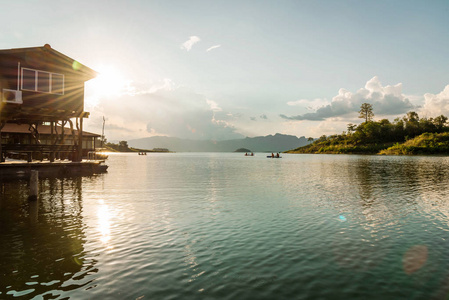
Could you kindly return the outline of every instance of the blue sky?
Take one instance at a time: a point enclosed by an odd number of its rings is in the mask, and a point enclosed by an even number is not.
[[[106,135],[109,140],[131,139],[155,135],[164,135],[196,139],[225,139],[281,133],[315,137],[343,132],[349,123],[361,123],[357,113],[361,103],[368,102],[374,105],[375,119],[386,118],[391,120],[413,109],[423,116],[432,117],[442,114],[449,115],[449,60],[447,53],[449,46],[449,1],[323,1],[319,0],[299,1],[150,1],[63,1],[18,0],[5,2],[1,14],[0,49],[41,46],[47,43],[57,50],[100,72],[100,76],[86,84],[86,110],[92,114],[85,124],[86,131],[101,132],[102,116],[106,118]]]

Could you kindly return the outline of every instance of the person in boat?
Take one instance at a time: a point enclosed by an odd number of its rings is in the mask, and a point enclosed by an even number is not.
[[[254,156],[254,154],[255,153],[251,152],[251,156]]]
[[[274,158],[274,153],[271,154],[272,158]]]
[[[245,156],[248,156],[248,153],[245,153]]]
[[[276,156],[278,159],[280,157],[278,152]]]

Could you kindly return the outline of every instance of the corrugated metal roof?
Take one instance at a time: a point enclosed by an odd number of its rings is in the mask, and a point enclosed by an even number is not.
[[[29,52],[43,51],[43,52],[47,51],[67,62],[68,65],[72,65],[75,61],[79,64],[77,65],[82,68],[84,74],[85,74],[90,78],[88,79],[93,78],[97,76],[98,74],[97,72],[90,68],[84,65],[62,53],[52,48],[49,44],[45,44],[44,46],[40,47],[15,48],[9,49],[0,49],[0,54],[16,54],[20,53]]]

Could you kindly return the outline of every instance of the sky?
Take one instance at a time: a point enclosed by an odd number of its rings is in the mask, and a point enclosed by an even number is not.
[[[278,133],[310,137],[342,133],[349,123],[360,124],[363,120],[357,117],[362,103],[372,103],[376,120],[400,117],[413,110],[423,118],[449,114],[449,1],[383,0],[292,0],[215,1],[153,0],[100,1],[94,0],[19,0],[13,1],[1,0],[0,23],[0,49],[42,46],[46,44],[98,72],[98,77],[85,83],[85,109],[91,115],[84,123],[84,130],[100,134],[104,116],[106,137],[109,141],[128,140],[159,135],[191,139],[221,140],[268,135]]]

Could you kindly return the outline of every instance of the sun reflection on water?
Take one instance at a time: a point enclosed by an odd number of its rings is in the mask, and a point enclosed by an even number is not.
[[[97,214],[98,220],[98,230],[100,234],[100,241],[104,244],[108,246],[107,248],[112,248],[112,246],[108,244],[111,238],[110,234],[111,220],[111,213],[109,208],[108,205],[104,203],[104,200],[100,200],[99,203],[100,204],[98,208]]]

